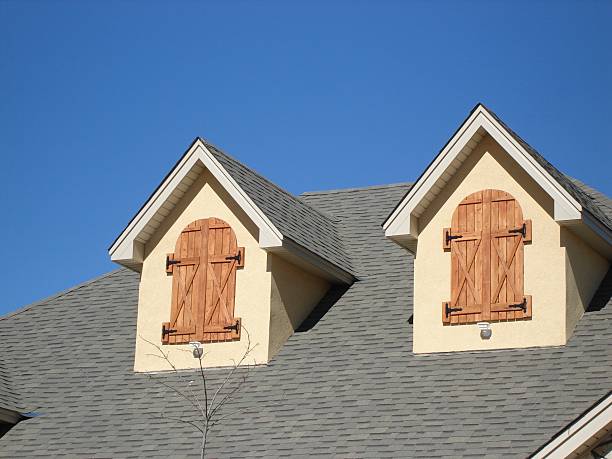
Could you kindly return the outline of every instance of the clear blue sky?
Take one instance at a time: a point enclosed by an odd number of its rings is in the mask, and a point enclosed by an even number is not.
[[[0,143],[2,191],[0,236],[4,250],[4,273],[0,278],[1,314],[114,269],[105,250],[196,135],[202,135],[291,192],[409,181],[416,178],[478,100],[489,106],[560,169],[611,195],[612,61],[612,2],[470,1],[428,2],[178,2],[0,1]]]

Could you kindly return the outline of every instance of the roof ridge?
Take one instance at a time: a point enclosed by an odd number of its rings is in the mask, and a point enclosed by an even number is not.
[[[294,200],[306,206],[323,217],[336,224],[337,220],[324,213],[307,203],[299,199],[299,197],[281,187],[258,172],[240,161],[234,157],[202,137],[198,137],[207,147],[215,149],[219,153],[225,156],[229,159],[248,169],[252,173],[279,191],[290,197]]]
[[[414,182],[399,182],[395,183],[375,185],[370,185],[361,187],[343,188],[326,190],[316,191],[309,191],[301,193],[299,196],[308,196],[326,194],[331,194],[351,192],[355,192],[373,190],[378,189],[397,188],[407,186],[412,186]]]
[[[26,305],[0,316],[0,321],[8,319],[27,311],[36,306],[52,301],[79,289],[123,271],[127,271],[129,269],[121,267],[101,275],[88,280],[59,292]]]

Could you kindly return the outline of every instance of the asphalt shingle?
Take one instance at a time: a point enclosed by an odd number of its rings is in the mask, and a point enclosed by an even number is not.
[[[517,457],[526,457],[612,388],[612,304],[610,297],[612,274],[602,284],[604,304],[583,316],[567,346],[556,347],[418,355],[412,354],[412,256],[384,237],[380,223],[410,186],[402,184],[393,186],[307,194],[300,199],[332,218],[360,279],[350,287],[332,292],[269,364],[252,369],[248,381],[231,406],[245,410],[222,423],[210,434],[209,457]],[[198,457],[199,434],[187,425],[161,418],[162,414],[184,416],[192,409],[184,401],[144,375],[132,372],[138,290],[138,274],[122,269],[0,320],[3,351],[9,356],[26,404],[44,415],[20,423],[0,440],[0,457],[74,456],[85,457]],[[210,383],[214,388],[228,370],[207,370]],[[173,375],[159,374],[162,378],[171,383]]]

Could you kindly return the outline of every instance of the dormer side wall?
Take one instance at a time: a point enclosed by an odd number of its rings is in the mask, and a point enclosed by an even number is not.
[[[303,322],[318,304],[331,286],[329,282],[299,268],[293,264],[271,253],[269,260],[272,274],[272,287],[270,325],[269,359],[271,359],[278,353],[285,342]]]
[[[575,327],[589,306],[591,301],[607,272],[610,262],[567,228],[561,228],[561,245],[566,249],[566,299],[567,303],[566,318],[566,339],[571,338]]]

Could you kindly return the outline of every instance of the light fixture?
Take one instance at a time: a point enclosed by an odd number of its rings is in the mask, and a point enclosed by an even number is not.
[[[201,343],[197,341],[192,341],[188,343],[193,347],[193,357],[199,359],[202,357],[203,353],[203,348]]]
[[[491,339],[490,338],[492,334],[492,331],[490,327],[490,323],[488,322],[478,322],[477,325],[480,330],[480,337],[485,340]]]

